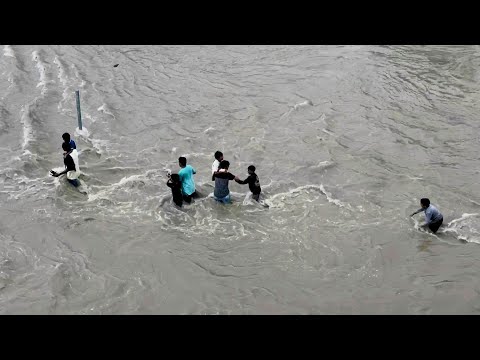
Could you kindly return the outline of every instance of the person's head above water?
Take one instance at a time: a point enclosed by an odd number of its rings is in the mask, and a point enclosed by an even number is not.
[[[173,180],[171,181],[175,183],[180,182],[180,178],[178,174],[171,174],[170,179]]]
[[[223,153],[219,151],[216,151],[214,155],[215,159],[219,161],[219,162],[223,161]]]
[[[184,167],[186,167],[187,163],[187,159],[184,157],[179,157],[179,166],[183,168]]]
[[[69,142],[65,142],[63,143],[62,144],[62,148],[65,152],[69,152],[71,149]]]
[[[248,170],[248,173],[251,174],[255,173],[256,168],[254,167],[256,166],[250,165],[247,170]]]
[[[230,164],[229,161],[225,160],[222,160],[220,163],[219,168],[222,169],[228,170]]]
[[[422,208],[428,208],[430,204],[430,200],[427,198],[422,198],[420,201]]]
[[[70,139],[70,134],[68,133],[64,133],[62,136],[63,140],[68,143],[69,143],[71,138]]]

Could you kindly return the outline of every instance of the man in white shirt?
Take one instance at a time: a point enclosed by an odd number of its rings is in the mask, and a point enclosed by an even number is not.
[[[221,161],[223,161],[223,153],[219,151],[216,151],[214,155],[215,159],[215,160],[212,165],[212,181],[214,181],[215,180],[213,176],[213,174],[219,171],[219,166]]]
[[[76,149],[71,149],[70,144],[65,142],[61,145],[64,151],[64,160],[65,170],[59,173],[52,170],[50,172],[52,176],[57,177],[66,174],[67,176],[67,181],[77,188],[80,184],[78,178],[80,174],[80,170],[78,160],[78,153]]]

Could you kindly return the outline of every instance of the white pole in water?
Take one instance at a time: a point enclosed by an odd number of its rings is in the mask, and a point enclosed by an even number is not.
[[[78,124],[79,130],[82,130],[82,123],[81,114],[80,103],[80,99],[79,90],[77,90],[76,92],[76,96],[77,114]]]

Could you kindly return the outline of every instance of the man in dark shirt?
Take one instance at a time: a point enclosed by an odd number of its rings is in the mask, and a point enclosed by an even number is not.
[[[69,143],[64,142],[62,145],[63,150],[65,151],[64,156],[64,160],[65,170],[60,173],[56,173],[55,171],[51,170],[50,172],[52,176],[57,177],[67,173],[67,181],[73,185],[73,186],[78,187],[80,184],[77,178],[78,176],[76,170],[75,163],[73,159],[70,154],[71,154],[72,150]]]
[[[62,136],[64,142],[70,144],[71,149],[76,149],[76,145],[73,139],[72,140],[69,133],[64,133]]]
[[[261,190],[260,184],[258,176],[255,173],[256,168],[252,165],[251,164],[248,168],[248,174],[249,174],[248,178],[242,181],[243,180],[235,180],[237,183],[242,184],[248,184],[249,188],[252,193],[252,198],[256,200],[258,203]]]
[[[222,203],[230,203],[231,199],[230,196],[230,192],[228,186],[228,182],[231,180],[240,180],[239,178],[232,174],[228,172],[229,164],[228,160],[223,160],[220,164],[219,168],[219,172],[215,172],[213,175],[213,179],[215,180],[214,199]],[[222,169],[225,171],[220,171]]]
[[[173,201],[177,206],[182,207],[183,201],[182,188],[182,184],[180,180],[180,178],[178,174],[173,174],[169,175],[166,175],[170,178],[167,182],[167,186],[171,188],[172,193]]]

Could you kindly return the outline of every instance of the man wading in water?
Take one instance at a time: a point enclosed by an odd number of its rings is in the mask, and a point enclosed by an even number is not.
[[[71,148],[69,143],[64,142],[62,145],[64,151],[64,164],[66,169],[60,173],[58,173],[52,170],[50,172],[52,176],[57,177],[67,173],[67,181],[73,185],[73,186],[78,187],[80,184],[78,179],[79,173],[78,159],[78,155],[76,150]]]
[[[230,193],[228,185],[230,180],[242,181],[238,177],[228,172],[229,164],[228,160],[224,160],[220,162],[219,171],[213,174],[213,179],[215,180],[214,199],[219,202],[226,204],[231,202]]]
[[[420,202],[422,208],[411,214],[410,216],[414,216],[414,215],[423,211],[425,212],[425,224],[421,225],[423,228],[428,226],[430,230],[435,234],[443,222],[443,216],[436,207],[430,204],[429,198],[422,198]]]
[[[199,196],[196,192],[195,185],[193,178],[193,175],[196,174],[196,170],[190,165],[187,165],[187,159],[184,157],[179,157],[179,165],[181,169],[178,173],[182,186],[183,199],[186,203],[190,204],[193,198]]]
[[[212,164],[212,181],[214,181],[214,179],[213,174],[217,172],[218,172],[221,161],[223,161],[224,160],[223,155],[223,153],[219,151],[216,151],[214,155],[215,159],[213,163]]]

